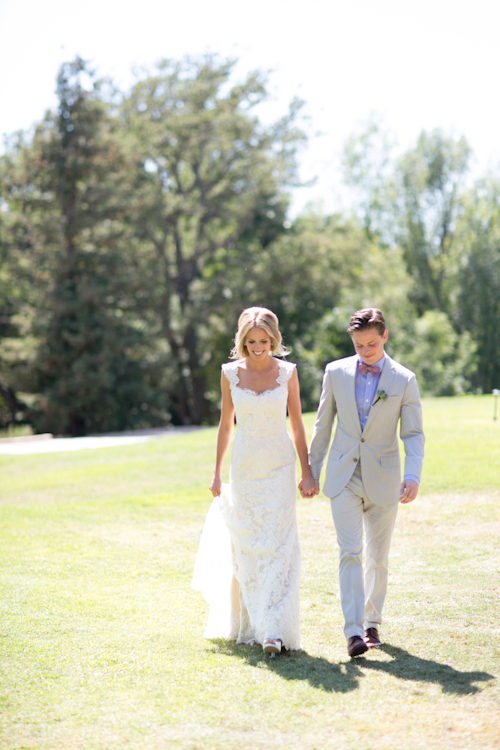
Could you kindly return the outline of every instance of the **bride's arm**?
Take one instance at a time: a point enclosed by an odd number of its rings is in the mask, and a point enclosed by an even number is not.
[[[234,427],[234,408],[228,381],[223,372],[221,374],[221,393],[222,397],[221,414],[218,432],[215,469],[212,481],[209,488],[214,497],[220,495],[222,484],[221,474],[224,461],[231,439]]]
[[[290,427],[292,436],[297,452],[301,466],[302,477],[299,483],[299,488],[301,493],[310,494],[315,494],[314,490],[316,486],[309,467],[307,445],[305,429],[303,424],[300,397],[300,389],[297,370],[295,369],[289,383],[288,392],[288,412],[290,420]]]

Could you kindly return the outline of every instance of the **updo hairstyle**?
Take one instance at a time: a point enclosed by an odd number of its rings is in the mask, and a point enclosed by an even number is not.
[[[266,331],[271,340],[271,356],[285,356],[291,352],[282,344],[282,338],[279,328],[279,322],[277,317],[273,312],[266,308],[260,307],[251,307],[244,310],[241,314],[238,320],[238,326],[234,341],[235,345],[231,351],[230,355],[231,359],[239,359],[248,357],[248,351],[244,342],[247,335],[252,328],[260,328]]]

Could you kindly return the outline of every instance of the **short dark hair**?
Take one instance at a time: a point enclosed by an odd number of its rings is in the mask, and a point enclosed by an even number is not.
[[[381,310],[376,308],[367,308],[355,312],[350,319],[350,323],[347,332],[351,334],[355,331],[365,330],[375,328],[382,337],[386,329],[385,319]]]

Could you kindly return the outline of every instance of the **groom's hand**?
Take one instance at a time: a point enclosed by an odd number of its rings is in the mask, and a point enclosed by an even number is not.
[[[419,487],[418,483],[412,480],[407,479],[402,482],[400,492],[399,503],[406,504],[413,501],[417,496]]]

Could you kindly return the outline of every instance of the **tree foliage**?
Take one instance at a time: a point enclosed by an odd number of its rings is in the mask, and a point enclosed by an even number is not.
[[[357,210],[369,235],[378,238],[383,245],[402,247],[408,273],[414,281],[411,294],[418,315],[422,315],[427,309],[440,309],[451,315],[453,305],[453,288],[457,266],[457,257],[454,251],[454,237],[456,224],[461,212],[460,200],[469,166],[471,151],[465,139],[446,136],[440,129],[420,134],[416,145],[397,157],[395,140],[381,128],[381,124],[371,119],[361,131],[347,140],[343,159],[345,180],[355,195]]]
[[[457,309],[457,318],[462,330],[469,332],[477,347],[477,370],[474,377],[474,384],[480,391],[487,392],[500,388],[500,190],[500,180],[491,176],[481,180],[467,196],[465,202],[465,209],[459,229],[459,241],[462,252],[463,264],[459,279],[460,294]]]
[[[31,144],[19,147],[13,157],[16,169],[9,173],[6,196],[10,212],[26,235],[28,247],[40,256],[44,288],[39,300],[38,316],[32,328],[40,342],[33,368],[43,397],[33,410],[32,417],[39,428],[76,435],[104,429],[121,429],[141,422],[140,407],[148,409],[157,397],[148,382],[150,375],[145,358],[146,342],[134,310],[134,284],[128,268],[126,233],[123,218],[126,205],[122,177],[126,165],[113,119],[101,97],[99,86],[82,60],[62,66],[57,89],[59,104],[57,113],[49,113],[37,129]]]
[[[32,331],[38,343],[31,365],[40,397],[30,412],[39,429],[78,434],[91,430],[115,429],[171,419],[183,423],[200,423],[214,417],[214,399],[209,395],[205,367],[214,335],[208,321],[217,315],[221,300],[216,295],[228,267],[247,263],[283,232],[288,200],[285,187],[296,180],[295,154],[304,137],[296,124],[301,104],[294,101],[283,119],[265,128],[252,112],[266,97],[265,80],[255,73],[238,85],[231,82],[232,64],[208,55],[200,60],[164,61],[153,74],[140,79],[118,107],[116,98],[80,59],[62,67],[58,80],[58,111],[47,115],[31,140],[9,149],[3,161],[2,191],[7,205],[10,261],[25,242],[34,258],[39,249],[39,272],[44,279]]]
[[[421,133],[415,146],[397,156],[395,143],[377,122],[370,121],[362,131],[352,136],[347,142],[344,157],[345,177],[355,196],[356,209],[369,236],[377,237],[385,250],[401,247],[407,275],[407,293],[411,306],[400,335],[401,341],[396,348],[406,362],[418,372],[424,391],[438,395],[459,393],[479,385],[480,378],[477,363],[479,350],[469,334],[472,329],[463,322],[458,302],[465,284],[463,268],[472,246],[469,240],[467,248],[457,234],[457,226],[463,226],[464,198],[471,151],[464,138],[445,135],[441,130]]]
[[[494,175],[470,189],[464,186],[471,152],[465,140],[436,131],[421,134],[415,146],[398,155],[394,139],[375,121],[348,139],[342,163],[354,198],[352,215],[326,215],[310,210],[290,222],[288,189],[297,183],[297,154],[305,139],[300,124],[301,103],[295,100],[280,121],[264,125],[257,115],[267,95],[265,78],[258,71],[236,83],[233,63],[208,55],[198,59],[167,60],[140,76],[129,92],[122,94],[103,81],[79,58],[62,66],[57,82],[58,104],[31,133],[11,135],[0,161],[0,428],[24,419],[40,430],[76,434],[164,424],[211,423],[218,415],[220,363],[227,359],[239,314],[246,306],[263,305],[277,312],[285,338],[300,369],[303,407],[316,408],[323,367],[329,360],[351,354],[353,348],[345,327],[353,310],[373,305],[384,309],[390,332],[388,351],[416,371],[423,392],[443,395],[496,388],[500,346],[500,188]]]
[[[132,200],[127,216],[140,246],[140,254],[150,273],[150,297],[154,306],[153,312],[167,344],[176,382],[171,384],[172,406],[176,419],[183,423],[200,423],[210,417],[212,406],[206,395],[207,385],[204,365],[207,354],[203,326],[217,302],[214,298],[226,265],[243,258],[248,262],[252,253],[251,247],[264,248],[282,232],[288,203],[284,187],[296,179],[295,152],[304,137],[295,124],[300,105],[293,103],[288,114],[272,126],[264,127],[251,112],[266,96],[265,82],[259,74],[250,75],[242,84],[231,85],[232,62],[222,63],[208,55],[200,60],[163,61],[155,74],[137,83],[123,103],[122,116],[135,162]]]
[[[29,168],[28,149],[22,134],[17,134],[6,141],[7,151],[0,161],[0,419],[0,428],[25,419],[32,400],[29,394],[39,390],[34,371],[34,361],[38,345],[35,329],[37,317],[43,298],[42,288],[46,278],[44,267],[44,248],[39,229],[40,224],[46,222],[47,212],[33,210],[28,176]]]
[[[422,132],[415,147],[401,157],[397,169],[400,218],[397,239],[403,248],[408,272],[415,280],[413,299],[419,316],[429,309],[442,310],[448,314],[452,313],[453,282],[457,266],[454,250],[454,238],[456,223],[461,210],[460,193],[468,167],[471,151],[464,137],[457,139],[445,136],[439,129],[430,133]]]

